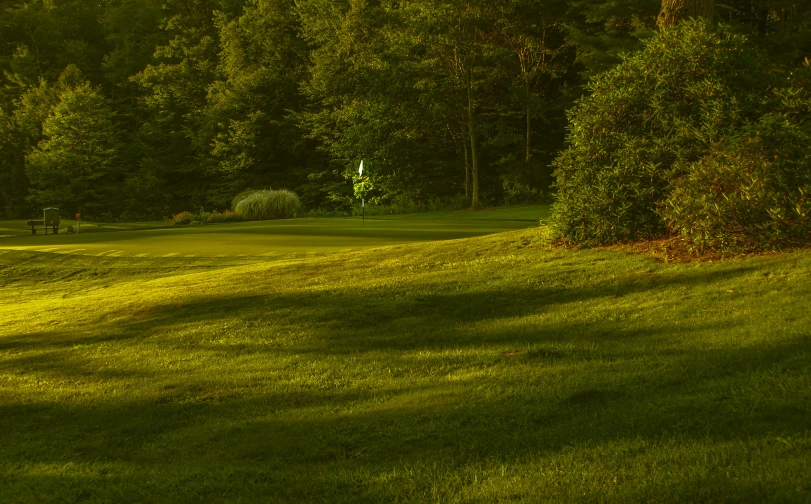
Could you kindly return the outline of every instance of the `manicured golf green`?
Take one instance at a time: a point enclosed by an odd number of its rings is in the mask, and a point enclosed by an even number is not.
[[[289,261],[270,261],[259,256],[169,256],[91,255],[38,252],[21,242],[0,252],[0,502],[182,503],[347,502],[809,502],[811,478],[811,251],[711,263],[666,264],[645,256],[610,250],[563,250],[549,245],[545,228],[535,227],[463,239],[401,244]],[[292,241],[293,220],[288,233],[172,230],[174,246],[191,255],[204,243],[199,234]],[[334,236],[319,230],[319,241],[369,238],[349,225]],[[426,221],[421,240],[435,239],[440,217],[420,216],[406,222]],[[122,251],[127,231],[106,234]]]
[[[414,242],[456,239],[536,226],[548,213],[547,206],[528,206],[470,212],[439,212],[367,218],[364,223],[361,218],[299,219],[190,226],[168,226],[162,222],[138,224],[83,224],[82,234],[36,235],[31,236],[23,221],[0,221],[0,235],[6,235],[6,239],[0,239],[0,248],[99,256],[105,255],[120,256],[262,256],[280,258],[311,257],[330,253]]]

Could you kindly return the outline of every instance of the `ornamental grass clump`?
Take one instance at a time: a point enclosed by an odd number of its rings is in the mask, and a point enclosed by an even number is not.
[[[234,197],[232,201],[231,206],[232,211],[236,211],[237,207],[241,201],[247,198],[256,193],[261,192],[261,190],[245,190]]]
[[[284,190],[264,190],[252,191],[238,195],[234,200],[234,210],[238,213],[246,220],[263,220],[292,218],[296,217],[301,208],[301,203],[298,197],[293,191]]]

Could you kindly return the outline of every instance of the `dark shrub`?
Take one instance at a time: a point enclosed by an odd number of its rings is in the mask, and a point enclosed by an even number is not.
[[[672,231],[681,235],[690,245],[700,249],[752,249],[775,248],[781,245],[805,242],[811,239],[811,123],[811,98],[804,89],[783,89],[774,94],[780,100],[772,112],[741,129],[740,133],[711,148],[707,155],[695,162],[679,167],[680,177],[674,179],[662,210],[662,215]]]
[[[690,21],[660,32],[645,42],[645,49],[627,58],[618,66],[594,78],[588,86],[589,95],[579,100],[569,114],[568,148],[555,160],[557,193],[553,211],[552,224],[559,235],[580,243],[597,244],[663,235],[668,229],[661,212],[663,202],[668,196],[672,181],[678,179],[689,166],[708,155],[720,141],[734,136],[748,121],[757,119],[763,112],[763,99],[773,78],[764,73],[762,56],[742,36],[731,34],[722,28],[717,31],[700,21]]]

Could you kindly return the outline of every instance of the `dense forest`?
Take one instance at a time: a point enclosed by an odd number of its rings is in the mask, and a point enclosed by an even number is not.
[[[30,217],[47,205],[99,219],[157,219],[183,210],[224,209],[243,189],[284,188],[297,191],[307,209],[345,210],[355,201],[358,163],[364,159],[364,196],[379,204],[461,200],[470,205],[549,200],[555,166],[571,131],[567,113],[605,73],[639,50],[660,28],[660,0],[0,0],[0,218]],[[798,0],[731,0],[713,5],[714,22],[743,37],[764,56],[765,71],[781,75],[806,66],[811,55],[811,3]]]

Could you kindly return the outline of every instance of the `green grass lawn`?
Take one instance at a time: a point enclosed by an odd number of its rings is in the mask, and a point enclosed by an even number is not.
[[[361,218],[292,219],[275,221],[215,224],[199,226],[168,226],[162,222],[127,224],[82,224],[81,234],[31,235],[24,221],[0,221],[0,248],[97,256],[200,256],[205,257],[228,256],[261,256],[286,259],[414,242],[456,239],[536,226],[549,212],[548,206],[526,206],[470,212],[439,212],[367,218],[364,224]]]
[[[174,226],[171,222],[158,221],[146,222],[124,223],[99,223],[83,221],[79,227],[82,233],[92,233],[118,231],[123,231],[144,230],[166,228]],[[22,220],[0,220],[0,238],[23,237],[31,237],[31,231],[27,223],[27,218]],[[77,222],[72,220],[62,220],[61,224],[62,234],[65,234],[68,226],[72,226],[76,227]],[[39,236],[44,236],[44,230],[38,230]]]
[[[327,231],[327,219],[311,222],[312,234],[295,231],[306,222],[273,223],[255,232],[229,226],[178,230],[163,244],[158,230],[96,234],[96,240],[127,253],[99,256],[65,250],[39,252],[22,237],[0,241],[0,502],[809,502],[811,479],[811,251],[713,263],[665,264],[644,256],[609,250],[558,250],[547,245],[544,228],[528,228],[487,235],[488,229],[506,225],[497,212],[467,224],[468,214],[391,218],[367,231],[340,221]],[[299,235],[299,254],[322,250],[327,256],[270,261],[260,255],[259,236],[293,250]],[[206,233],[241,243],[226,258],[198,253]],[[339,252],[351,237],[362,250]],[[170,243],[183,254],[160,258]],[[342,245],[317,247],[313,238]],[[137,246],[153,251],[137,258]]]

